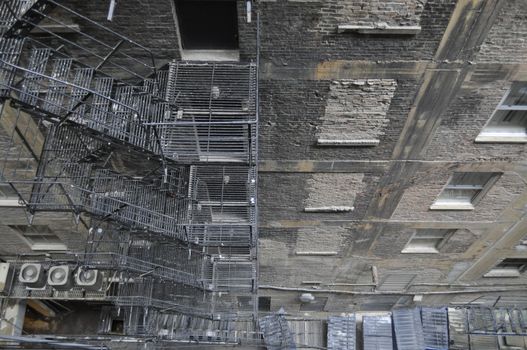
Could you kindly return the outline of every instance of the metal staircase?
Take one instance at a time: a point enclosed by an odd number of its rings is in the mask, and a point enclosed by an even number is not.
[[[0,95],[4,108],[0,138],[6,145],[0,170],[4,181],[16,191],[30,218],[39,212],[72,212],[78,220],[90,220],[90,233],[85,250],[51,256],[43,261],[20,259],[11,263],[16,276],[25,263],[40,264],[45,272],[56,266],[69,266],[76,276],[84,271],[98,271],[103,278],[98,290],[90,290],[78,284],[65,291],[49,285],[35,291],[14,277],[6,297],[24,299],[93,300],[114,305],[127,314],[126,335],[233,343],[246,336],[254,337],[257,308],[257,278],[256,255],[257,233],[257,67],[255,63],[235,64],[172,62],[159,66],[150,50],[53,0],[13,0],[0,2]],[[72,29],[83,40],[73,40],[42,25],[41,20],[60,26],[67,26],[60,17],[54,17],[54,9],[80,19],[87,25],[83,30]],[[106,41],[90,33],[90,28],[105,33]],[[202,322],[202,326],[180,327],[185,323]],[[46,34],[42,39],[31,34],[34,29]]]

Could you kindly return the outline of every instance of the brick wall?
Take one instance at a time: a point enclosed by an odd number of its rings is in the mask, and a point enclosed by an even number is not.
[[[443,33],[447,25],[456,1],[452,0],[428,0],[421,11],[420,22],[422,29],[420,33],[414,36],[367,36],[348,33],[337,34],[336,23],[321,27],[325,21],[335,17],[335,13],[340,13],[344,6],[342,1],[332,1],[310,2],[288,1],[264,2],[260,4],[262,16],[262,40],[261,51],[263,60],[272,62],[277,65],[293,66],[338,59],[361,60],[397,60],[416,60],[431,59],[441,39]],[[361,19],[359,10],[356,15],[355,20],[369,21],[367,17]],[[415,4],[417,10],[418,2],[409,0],[404,2]],[[402,13],[401,18],[407,15],[405,10],[397,10]],[[389,11],[388,18],[398,11]],[[349,6],[353,7],[356,2],[349,2]],[[399,1],[389,1],[399,6]],[[378,3],[387,4],[384,0]]]
[[[416,173],[412,180],[412,186],[406,190],[399,204],[392,217],[395,220],[404,220],[413,221],[417,220],[428,221],[447,221],[456,222],[471,221],[492,222],[497,219],[503,210],[515,200],[526,188],[525,183],[522,178],[515,173],[509,172],[504,172],[497,182],[488,191],[475,206],[474,210],[465,211],[447,210],[429,210],[430,206],[441,192],[443,188],[447,183],[452,173],[456,170],[455,166],[437,166],[424,171],[420,171]],[[499,171],[499,168],[487,168],[487,171]]]
[[[475,143],[476,138],[492,115],[501,100],[511,85],[511,81],[497,80],[486,82],[477,80],[466,82],[461,91],[452,103],[449,109],[443,114],[441,123],[434,135],[429,147],[423,153],[423,158],[438,160],[457,160],[461,161],[476,160],[517,160],[524,159],[527,149],[525,145],[497,143]]]
[[[482,63],[494,62],[505,63],[523,63],[527,54],[527,22],[524,20],[527,13],[527,2],[520,0],[508,0],[500,13],[496,22],[489,33],[477,56],[477,62]]]
[[[367,0],[353,0],[351,1],[327,1],[323,2],[321,10],[323,15],[319,25],[320,30],[325,33],[334,33],[337,25],[342,24],[365,25],[382,25],[384,24],[394,26],[414,26],[419,25],[422,13],[426,4],[427,0],[395,0],[391,1]]]
[[[341,80],[332,82],[324,115],[321,120],[322,124],[318,129],[318,137],[327,140],[379,140],[388,124],[387,114],[396,88],[396,81],[392,79],[369,79],[367,80]]]
[[[316,208],[332,206],[353,207],[357,194],[364,191],[365,184],[363,182],[364,174],[359,174],[319,173],[313,175],[307,182],[307,190],[308,194],[305,203],[306,208]]]
[[[375,147],[325,147],[317,146],[317,140],[328,125],[336,125],[330,131],[342,133],[345,138],[351,136],[358,131],[351,125],[334,124],[332,117],[326,117],[327,107],[336,101],[331,96],[331,80],[299,80],[264,80],[260,82],[260,159],[310,159],[314,160],[331,159],[388,159],[392,153],[410,110],[413,98],[419,86],[417,81],[410,79],[398,79],[396,90],[392,79],[386,88],[375,89],[376,85],[366,87],[376,91],[365,93],[365,99],[375,96],[385,96],[386,104],[376,105],[369,111],[378,110],[387,116],[379,115],[374,123],[375,129],[365,129],[371,123],[368,117],[355,116],[356,126],[364,129],[362,136],[371,135],[379,138],[380,144]],[[360,92],[351,87],[349,97],[342,101],[342,106],[348,110],[348,99],[359,98]],[[387,99],[393,95],[389,104]]]

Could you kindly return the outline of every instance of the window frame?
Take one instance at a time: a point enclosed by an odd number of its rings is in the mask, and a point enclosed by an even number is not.
[[[476,205],[477,205],[498,180],[501,177],[502,173],[498,172],[475,172],[468,171],[464,172],[454,172],[450,177],[446,184],[429,208],[431,210],[474,210]],[[456,173],[464,174],[485,173],[491,174],[490,178],[482,185],[461,185],[451,184],[452,181]],[[471,197],[469,201],[464,202],[460,201],[449,200],[446,198],[441,198],[444,194],[446,190],[478,190],[478,192]]]
[[[527,258],[517,258],[514,257],[510,258],[505,258],[500,261],[491,268],[483,277],[488,278],[517,278],[527,271]],[[512,266],[506,266],[510,264]]]
[[[449,239],[453,236],[457,229],[443,229],[431,228],[429,229],[416,229],[414,233],[405,246],[401,253],[406,254],[436,254],[440,252]],[[412,246],[412,241],[417,239],[418,240],[425,240],[427,239],[432,240],[434,239],[439,241],[432,248],[428,247],[420,247],[416,245]],[[436,236],[422,237],[416,237],[420,234],[427,233],[435,231],[438,231]],[[443,232],[442,236],[439,234]]]
[[[489,119],[485,124],[475,140],[476,143],[527,143],[527,104],[516,105],[506,104],[506,103],[510,96],[515,90],[516,86],[520,85],[518,89],[527,89],[527,82],[514,82],[504,95]],[[513,111],[521,112],[526,121],[526,124],[523,135],[518,132],[507,131],[507,126],[492,126],[493,121],[498,117],[498,115],[504,112],[515,112]],[[500,132],[500,128],[505,130]]]
[[[24,205],[20,202],[20,198],[17,192],[10,183],[6,182],[0,174],[0,207],[23,207]]]
[[[8,227],[14,231],[20,239],[26,243],[32,251],[64,251],[68,250],[67,246],[64,243],[59,236],[54,233],[47,225],[8,225]],[[47,237],[51,237],[52,236],[56,238],[57,242],[39,242],[35,241],[32,237]],[[29,228],[28,231],[24,232],[25,228]],[[42,228],[42,231],[40,231],[36,228]]]

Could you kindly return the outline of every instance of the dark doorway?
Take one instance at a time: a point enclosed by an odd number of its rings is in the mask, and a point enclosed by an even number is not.
[[[222,0],[212,1],[190,0],[176,0],[176,8],[178,19],[182,45],[183,49],[192,50],[238,50],[238,25],[236,1],[226,1]]]

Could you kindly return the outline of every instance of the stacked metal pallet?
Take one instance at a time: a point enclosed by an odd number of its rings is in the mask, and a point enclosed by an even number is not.
[[[340,349],[345,350],[354,350],[356,347],[356,324],[355,315],[344,317],[330,317],[328,321],[328,350],[336,350]]]
[[[390,316],[363,316],[363,328],[364,350],[393,350],[393,341],[392,320]]]

